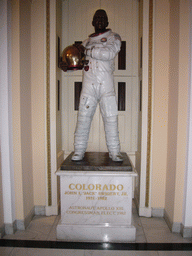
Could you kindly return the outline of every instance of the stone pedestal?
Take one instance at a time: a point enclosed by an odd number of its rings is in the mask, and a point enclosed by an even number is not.
[[[132,180],[137,174],[132,166],[126,153],[123,153],[124,162],[120,163],[115,163],[108,157],[108,153],[103,153],[87,152],[83,161],[75,162],[71,161],[72,153],[63,163],[60,170],[56,174],[60,176],[61,206],[61,219],[57,227],[57,238],[66,241],[99,242],[128,242],[135,241],[136,230],[131,221],[132,219]]]

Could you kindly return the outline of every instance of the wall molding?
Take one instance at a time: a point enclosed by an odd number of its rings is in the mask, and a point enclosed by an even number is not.
[[[152,212],[151,213],[152,217],[160,217],[158,218],[163,217],[164,217],[164,212],[165,212],[164,208],[152,208]]]
[[[147,127],[147,149],[146,178],[146,182],[145,201],[145,207],[149,207],[150,205],[150,191],[151,175],[152,167],[151,169],[152,161],[151,163],[152,154],[151,150],[152,146],[152,92],[153,82],[152,76],[153,68],[152,70],[153,64],[153,7],[153,0],[149,0],[149,21],[148,34],[149,32],[148,45],[149,49],[148,50],[148,106]]]
[[[154,25],[153,20],[154,16],[153,13],[154,5],[153,0],[147,0],[143,2],[143,23],[142,46],[142,107],[142,114],[141,121],[142,119],[141,130],[141,154],[140,185],[139,208],[139,212],[140,216],[145,216],[144,214],[146,213],[146,217],[151,217],[151,187],[152,165],[152,157],[151,153],[152,147],[152,132],[151,134],[152,126],[152,100],[153,74],[152,70],[153,66],[153,27]]]
[[[48,216],[54,215],[58,215],[59,209],[58,210],[59,206],[57,205],[55,206],[46,206],[45,209],[45,215]]]
[[[188,227],[183,225],[182,223],[181,225],[181,233],[184,238],[192,238],[192,227]]]
[[[45,216],[46,215],[45,206],[44,206],[39,205],[35,206],[35,216]]]
[[[168,226],[172,233],[181,233],[181,223],[179,222],[172,222],[169,217],[165,209],[164,213],[165,211],[164,216],[164,218]]]
[[[14,234],[16,232],[17,228],[16,224],[16,220],[12,223],[6,223],[4,224],[5,230],[5,234]]]
[[[172,233],[180,233],[183,237],[184,238],[191,238],[192,236],[192,227],[190,226],[184,226],[182,223],[178,222],[171,222],[170,218],[169,217],[164,208],[151,208],[151,212],[149,208],[139,208],[139,216],[152,217],[163,218],[165,219],[166,223],[167,224],[169,228]],[[138,203],[136,199],[136,206],[138,206]],[[151,216],[150,215],[151,213]]]
[[[39,205],[35,206],[34,206],[29,213],[25,218],[24,220],[16,220],[11,224],[6,224],[6,223],[1,226],[3,227],[0,227],[0,237],[1,239],[4,235],[13,234],[18,230],[24,230],[27,228],[34,217],[35,216],[46,216],[46,206],[42,206]],[[51,207],[51,211],[49,210],[50,215],[58,215],[58,206],[56,212],[56,207]]]
[[[48,206],[51,206],[52,204],[52,192],[51,171],[51,137],[50,130],[51,128],[50,111],[50,0],[46,0],[46,129],[47,149],[47,196]]]
[[[186,165],[185,172],[184,193],[183,215],[182,225],[183,223],[182,229],[183,235],[189,234],[190,236],[191,230],[190,232],[192,225],[192,214],[191,216],[192,210],[192,185],[191,187],[192,181],[192,160],[191,156],[192,152],[192,38],[192,0],[190,0],[189,3],[189,30],[189,70],[188,91],[188,108],[187,129],[187,141],[188,141],[186,149]]]
[[[139,216],[150,217],[152,216],[152,213],[151,208],[147,207],[139,207]]]
[[[33,207],[29,213],[25,218],[24,220],[16,220],[16,226],[17,230],[25,230],[29,225],[35,215],[35,207]]]
[[[0,86],[0,137],[1,159],[1,184],[2,188],[1,190],[3,203],[1,207],[1,213],[4,217],[4,222],[7,223],[4,230],[14,231],[12,224],[15,218],[15,208],[14,175],[13,155],[12,120],[13,119],[12,112],[12,68],[11,53],[12,49],[11,42],[11,36],[12,36],[10,27],[11,23],[11,1],[5,0],[7,1],[0,1],[0,7],[2,15],[0,21],[0,46],[1,44],[0,53],[1,58],[0,71],[0,75],[1,79]]]
[[[0,239],[4,237],[3,236],[5,235],[5,225],[3,224],[0,228]]]

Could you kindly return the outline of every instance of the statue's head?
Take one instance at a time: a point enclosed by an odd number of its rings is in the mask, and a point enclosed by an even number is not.
[[[95,31],[96,33],[103,32],[105,31],[107,26],[108,26],[109,22],[108,24],[108,18],[105,10],[101,9],[98,9],[95,13],[93,17],[92,25],[95,27]]]

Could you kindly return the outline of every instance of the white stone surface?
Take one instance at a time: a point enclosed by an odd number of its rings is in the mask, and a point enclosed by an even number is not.
[[[68,225],[62,224],[61,221],[57,227],[57,239],[59,239],[67,241],[71,241],[86,242],[84,241],[93,242],[130,242],[135,240],[136,234],[136,228],[133,226],[121,226],[115,225],[117,226],[99,225]]]
[[[104,172],[96,171],[92,172],[76,171],[60,171],[56,173],[60,176],[61,204],[61,220],[57,228],[57,238],[69,241],[78,241],[123,242],[134,241],[135,239],[136,230],[132,225],[132,178],[137,174],[133,172]]]

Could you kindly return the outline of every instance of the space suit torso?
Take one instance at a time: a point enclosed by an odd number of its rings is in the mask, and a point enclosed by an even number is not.
[[[83,74],[83,84],[82,91],[81,95],[90,98],[90,96],[95,103],[101,102],[100,107],[102,114],[107,115],[113,115],[114,113],[107,113],[103,111],[103,107],[102,98],[104,97],[115,96],[114,82],[113,78],[113,74],[115,67],[115,58],[120,50],[121,44],[121,39],[119,35],[115,33],[114,34],[109,28],[106,32],[98,34],[95,33],[89,36],[89,38],[82,43],[85,48],[86,60],[88,60],[88,68],[85,67]],[[117,103],[112,103],[110,100],[109,104],[115,104]],[[105,102],[109,101],[108,97]],[[115,115],[118,113],[115,110]]]
[[[114,61],[115,58],[117,54],[120,50],[121,44],[121,39],[119,35],[115,33],[113,33],[110,29],[106,31],[106,32],[98,34],[95,33],[89,36],[89,38],[83,42],[83,46],[86,48],[86,52],[87,54],[86,59],[89,60],[89,72],[97,73],[100,72],[108,72],[113,73],[115,68]]]

